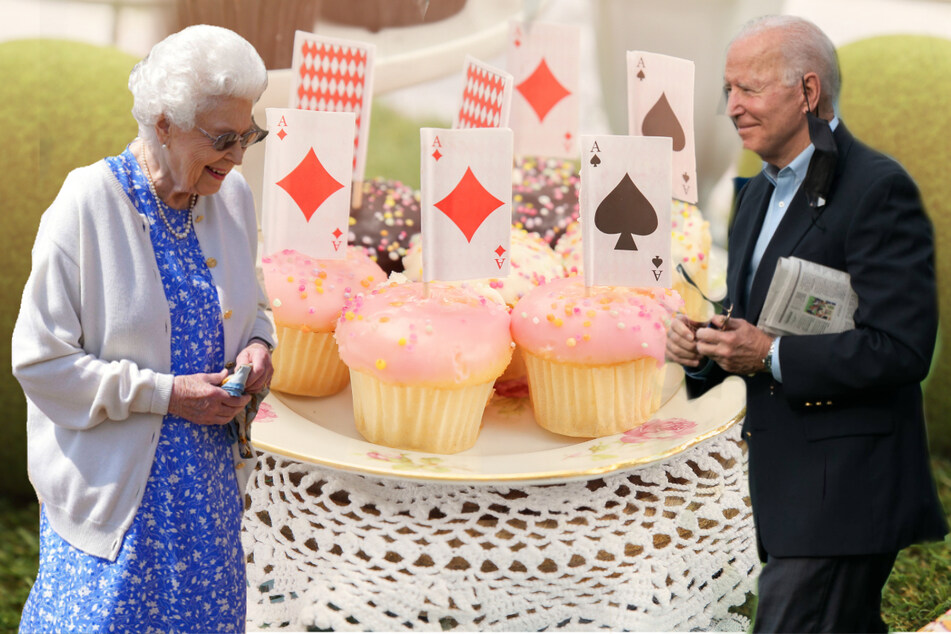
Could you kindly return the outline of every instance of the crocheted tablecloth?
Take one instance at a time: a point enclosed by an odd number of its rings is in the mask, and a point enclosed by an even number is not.
[[[738,424],[662,462],[617,471],[596,479],[541,485],[431,482],[372,476],[325,468],[264,452],[249,485],[243,536],[249,581],[248,629],[252,631],[326,629],[349,631],[560,630],[745,631],[749,620],[731,611],[753,590],[759,568],[747,486],[745,449]]]

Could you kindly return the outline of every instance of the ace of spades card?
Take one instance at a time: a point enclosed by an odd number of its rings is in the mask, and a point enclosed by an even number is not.
[[[511,118],[517,156],[545,156],[575,159],[578,152],[579,103],[578,90],[580,79],[580,27],[573,25],[534,23],[527,25],[522,22],[513,21],[510,26],[509,41],[506,64],[513,77],[515,88],[512,104]]]
[[[698,201],[694,125],[694,81],[695,67],[692,61],[655,53],[636,51],[627,51],[628,118],[630,136],[669,136],[672,140],[672,197],[690,203]]]
[[[269,134],[265,141],[264,187],[262,199],[262,226],[265,256],[288,248],[321,260],[345,257],[350,207],[353,147],[355,120],[354,113],[322,112],[296,109],[266,108]]]
[[[582,147],[580,212],[581,218],[585,284],[642,287],[654,286],[669,287],[671,282],[671,258],[670,181],[672,142],[669,137],[651,137],[596,135],[582,135],[581,140]]]
[[[510,266],[511,210],[513,139],[511,130],[506,128],[482,128],[459,130],[421,128],[421,230],[424,282],[436,280],[449,281],[508,276]]]

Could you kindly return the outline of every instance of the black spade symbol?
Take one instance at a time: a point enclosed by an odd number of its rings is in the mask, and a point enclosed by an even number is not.
[[[653,263],[655,268],[660,268],[661,264],[663,263],[663,259],[658,256],[656,256],[652,259],[652,263]]]
[[[642,125],[642,135],[649,136],[671,137],[673,141],[672,146],[673,151],[682,151],[685,146],[685,133],[667,99],[663,92],[658,100],[645,116]]]
[[[598,205],[595,216],[595,227],[605,234],[620,234],[614,250],[638,250],[632,234],[646,236],[654,232],[658,226],[658,218],[654,208],[634,183],[629,174],[625,174],[619,183]]]
[[[645,79],[646,76],[643,70],[639,70],[636,76],[641,80]]]
[[[594,154],[590,160],[590,164],[595,167],[599,166],[601,162],[601,161],[597,154]]]

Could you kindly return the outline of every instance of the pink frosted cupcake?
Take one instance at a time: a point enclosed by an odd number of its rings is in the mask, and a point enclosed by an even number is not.
[[[683,305],[677,292],[666,289],[611,287],[592,287],[587,295],[582,277],[574,276],[553,281],[535,289],[520,300],[512,311],[512,335],[523,352],[528,372],[529,389],[536,420],[542,427],[559,434],[578,437],[598,437],[622,432],[644,423],[660,407],[666,334],[673,313]]]
[[[327,396],[338,392],[346,386],[349,379],[347,368],[340,359],[333,333],[345,301],[384,281],[386,276],[381,268],[368,257],[362,247],[348,247],[345,258],[337,260],[318,260],[291,250],[284,250],[262,259],[264,281],[275,321],[278,343],[273,356],[274,373],[271,383],[272,390],[307,396]]]
[[[434,282],[429,284],[428,297],[422,283],[391,284],[378,288],[369,294],[351,298],[337,326],[336,337],[341,357],[350,370],[355,420],[359,432],[370,442],[397,448],[448,454],[469,449],[476,441],[484,408],[491,395],[493,382],[503,372],[511,357],[510,317],[506,306],[497,298],[490,299],[472,289]]]

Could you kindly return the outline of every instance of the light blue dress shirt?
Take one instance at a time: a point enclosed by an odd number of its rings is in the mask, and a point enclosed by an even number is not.
[[[774,187],[759,236],[752,254],[745,289],[748,298],[755,274],[765,251],[784,215],[805,177],[812,157],[815,151],[814,145],[810,143],[790,164],[779,170],[774,166],[764,162],[763,167],[764,174]],[[779,351],[781,337],[777,337],[772,350],[772,373],[775,380],[782,383],[782,377],[779,360]],[[830,123],[830,127],[834,131],[838,124],[838,118],[834,116]]]

